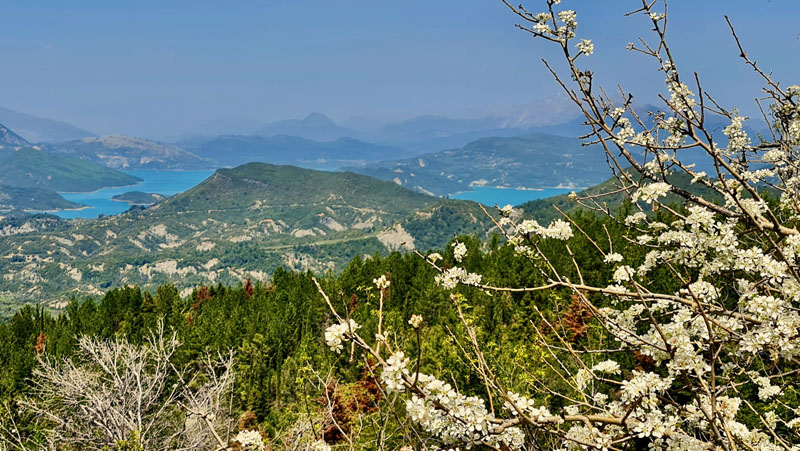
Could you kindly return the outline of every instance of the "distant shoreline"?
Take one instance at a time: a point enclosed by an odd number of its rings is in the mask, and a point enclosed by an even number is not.
[[[493,186],[473,186],[472,189],[449,194],[446,196],[454,196],[466,193],[476,192],[476,188],[483,188],[500,189],[516,191],[534,191],[539,192],[547,190],[567,190],[580,191],[586,189],[585,187],[567,187],[563,186],[547,187],[536,188],[524,187]]]
[[[132,184],[113,186],[108,186],[96,189],[97,190],[88,191],[66,192],[56,192],[59,194],[89,194],[96,193],[103,190],[108,189],[114,189],[128,187],[133,187],[141,184],[146,181],[142,180],[134,184]]]
[[[94,208],[86,205],[83,205],[77,208],[64,208],[45,210],[28,209],[22,210],[23,212],[36,214],[37,213],[53,213],[65,211],[79,211]],[[12,211],[11,209],[7,211]]]
[[[148,203],[140,203],[138,202],[121,199],[114,199],[113,197],[109,200],[116,202],[128,203],[129,205],[134,206],[149,206],[154,204],[158,202]]]

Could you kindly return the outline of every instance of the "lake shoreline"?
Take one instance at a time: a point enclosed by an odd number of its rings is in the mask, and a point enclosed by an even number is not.
[[[26,213],[37,214],[45,213],[54,214],[58,212],[65,211],[79,211],[92,208],[91,206],[83,205],[81,207],[75,208],[54,209],[48,210],[41,210],[31,209],[21,210]],[[11,209],[7,211],[12,211]]]
[[[99,192],[103,190],[110,189],[116,189],[128,187],[134,187],[140,185],[146,181],[142,180],[134,184],[123,185],[109,186],[104,187],[91,191],[77,191],[71,192],[67,191],[63,192],[56,192],[60,195],[67,194],[67,195],[82,194],[91,194]]]
[[[562,195],[581,189],[577,187],[530,188],[521,187],[519,188],[513,188],[498,186],[482,186],[480,187],[472,187],[473,189],[469,191],[463,191],[447,196],[451,199],[464,200],[476,202],[489,206],[497,205],[501,206],[506,205],[519,205],[531,201]]]
[[[535,191],[558,190],[570,190],[578,192],[586,189],[589,187],[577,187],[567,186],[557,185],[559,186],[547,187],[534,188],[528,187],[520,187],[498,186],[476,186],[472,187],[473,189],[448,194],[445,196],[454,196],[466,193],[476,192],[476,189],[486,188],[502,190],[525,191]]]
[[[89,192],[67,193],[59,193],[67,200],[87,207],[80,210],[57,210],[50,212],[64,219],[95,219],[101,216],[111,216],[121,214],[135,206],[147,206],[152,204],[131,203],[124,200],[111,199],[116,195],[123,194],[134,191],[140,191],[148,193],[157,193],[167,197],[190,189],[213,175],[215,171],[153,171],[144,170],[126,172],[126,174],[137,177],[143,181],[135,184],[104,188]]]

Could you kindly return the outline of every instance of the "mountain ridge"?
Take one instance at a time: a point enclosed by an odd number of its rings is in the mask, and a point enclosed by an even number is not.
[[[99,162],[111,168],[118,169],[184,170],[191,169],[206,169],[212,167],[212,163],[188,151],[176,146],[142,138],[119,135],[107,135],[100,137],[89,137],[48,146],[48,150],[83,159]]]
[[[592,146],[583,146],[578,139],[538,133],[514,137],[492,137],[479,139],[459,148],[424,154],[411,158],[379,162],[361,167],[343,168],[383,180],[391,180],[401,185],[442,196],[454,194],[478,186],[517,188],[551,188],[556,187],[577,188],[595,185],[605,180],[607,168],[604,153]]]
[[[329,141],[316,141],[298,136],[278,135],[267,137],[262,136],[222,135],[187,148],[201,157],[218,162],[223,166],[235,166],[256,161],[278,164],[287,164],[315,168],[336,168],[346,165],[362,165],[368,162],[380,160],[383,154],[408,155],[403,149],[385,145],[380,145],[362,141],[348,137],[339,138]]]
[[[40,117],[24,113],[0,106],[0,123],[5,124],[28,141],[36,143],[51,143],[72,140],[87,137],[96,136],[93,132],[88,131],[63,121]]]

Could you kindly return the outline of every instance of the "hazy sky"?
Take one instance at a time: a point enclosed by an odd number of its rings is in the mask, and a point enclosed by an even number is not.
[[[380,0],[126,1],[39,0],[33,1],[0,1],[0,105],[28,113],[67,121],[99,133],[123,133],[144,136],[173,136],[206,121],[229,117],[247,117],[270,120],[304,116],[318,110],[339,121],[354,116],[400,118],[423,113],[455,114],[488,106],[525,103],[559,92],[539,59],[556,56],[545,45],[514,29],[515,17],[497,0]],[[799,0],[671,0],[670,34],[684,70],[697,70],[712,93],[728,105],[745,103],[748,112],[760,86],[753,73],[740,63],[722,16],[728,12],[751,54],[783,81],[800,84]],[[647,24],[642,17],[621,17],[640,0],[564,0],[561,5],[578,11],[579,36],[591,38],[597,45],[589,65],[611,89],[620,81],[643,101],[653,101],[652,89],[662,87],[662,78],[649,60],[624,50],[626,43],[647,34]],[[526,2],[531,10],[540,10],[541,0]]]

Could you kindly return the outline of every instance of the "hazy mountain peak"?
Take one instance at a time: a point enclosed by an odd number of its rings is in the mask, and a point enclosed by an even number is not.
[[[0,108],[0,122],[5,124],[26,140],[32,142],[57,142],[73,140],[85,137],[96,136],[92,132],[82,129],[68,123],[47,118],[43,118],[1,107]]]
[[[304,122],[317,124],[334,125],[336,124],[327,116],[321,113],[317,112],[312,112],[303,120]]]
[[[195,136],[200,137],[206,137],[224,135],[246,135],[254,133],[266,125],[263,121],[247,117],[227,117],[205,122],[190,129],[181,135],[183,139]]]
[[[515,128],[526,129],[554,125],[567,122],[580,116],[580,111],[572,101],[563,95],[557,95],[523,104],[494,107],[485,109],[477,114],[495,118],[499,128]]]
[[[321,141],[328,141],[347,136],[353,135],[353,130],[338,125],[325,115],[317,112],[312,112],[303,119],[295,119],[278,121],[268,124],[256,133],[263,136],[288,135],[296,136]]]

